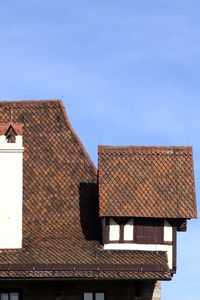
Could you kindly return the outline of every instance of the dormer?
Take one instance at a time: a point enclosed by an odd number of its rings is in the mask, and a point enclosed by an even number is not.
[[[99,214],[102,220],[103,238],[103,244],[104,250],[124,250],[147,251],[163,251],[167,253],[169,267],[174,273],[176,269],[176,235],[177,231],[185,231],[187,219],[196,218],[196,208],[194,184],[194,178],[192,152],[192,147],[121,147],[99,146],[99,153],[98,172],[99,194]]]
[[[1,180],[0,191],[0,248],[9,248],[9,249],[22,247],[22,215],[23,193],[23,150],[24,152],[23,143],[22,130],[23,124],[15,123],[4,123],[0,125],[0,176]]]

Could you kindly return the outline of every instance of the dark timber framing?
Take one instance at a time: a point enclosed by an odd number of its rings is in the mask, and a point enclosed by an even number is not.
[[[119,217],[121,218],[113,217],[105,217],[102,222],[103,230],[103,232],[104,244],[111,243],[126,243],[159,244],[165,244],[164,239],[164,219],[152,218],[133,218],[133,239],[131,240],[124,240],[124,227],[126,224],[131,218],[129,217]],[[110,230],[109,225],[110,218],[114,219],[114,220],[120,227],[120,236],[119,240],[114,240],[114,241],[109,239],[109,232]],[[149,240],[149,233],[152,232],[153,237]],[[143,238],[142,236],[143,233]]]

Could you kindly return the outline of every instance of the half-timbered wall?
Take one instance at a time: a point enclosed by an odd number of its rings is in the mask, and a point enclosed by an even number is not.
[[[106,217],[103,222],[103,230],[104,250],[130,250],[153,251],[163,251],[167,252],[168,258],[168,264],[170,269],[174,271],[176,270],[176,233],[177,229],[176,226],[176,222],[172,220],[167,220],[156,218],[157,219],[149,218],[112,218]]]
[[[115,242],[125,243],[130,242],[134,243],[157,244],[162,244],[166,242],[173,242],[173,226],[168,221],[163,219],[141,218],[113,218],[108,218],[103,222],[104,232],[104,244],[111,242],[117,243]]]

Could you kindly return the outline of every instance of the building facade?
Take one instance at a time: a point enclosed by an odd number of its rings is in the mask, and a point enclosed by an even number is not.
[[[99,157],[98,168],[95,167],[79,139],[70,124],[61,101],[54,100],[50,101],[0,102],[0,186],[0,300],[30,300],[34,299],[65,300],[141,300],[160,299],[160,281],[171,279],[176,270],[176,239],[177,231],[186,231],[187,219],[196,218],[196,210],[192,151],[192,147],[123,147],[99,146],[98,151]]]

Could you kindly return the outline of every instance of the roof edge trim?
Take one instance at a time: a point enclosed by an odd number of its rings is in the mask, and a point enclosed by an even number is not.
[[[97,169],[89,155],[87,151],[77,134],[72,126],[65,109],[65,107],[62,101],[60,100],[58,100],[60,107],[61,110],[63,114],[67,124],[71,131],[78,143],[78,144],[83,151],[84,156],[88,159],[89,159],[90,162],[94,172],[95,172],[96,175],[97,173]]]

